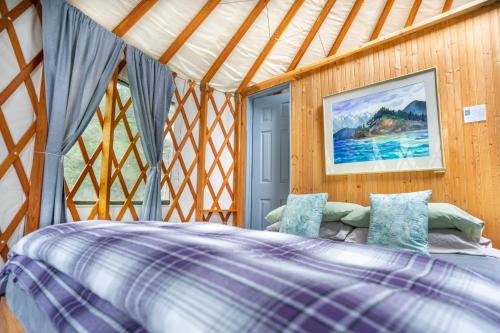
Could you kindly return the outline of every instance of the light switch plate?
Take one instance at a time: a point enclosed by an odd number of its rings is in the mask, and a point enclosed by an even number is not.
[[[464,107],[464,123],[469,123],[482,121],[486,121],[486,106],[485,104],[481,104],[479,105]]]

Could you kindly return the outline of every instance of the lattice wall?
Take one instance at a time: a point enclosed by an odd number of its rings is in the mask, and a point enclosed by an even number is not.
[[[207,89],[206,115],[202,111],[202,93],[199,85],[194,82],[176,78],[175,107],[171,109],[165,131],[165,139],[171,148],[165,150],[162,181],[162,188],[165,192],[163,212],[165,221],[195,221],[198,202],[197,193],[203,193],[202,219],[214,221],[231,222],[234,214],[234,206],[235,106],[233,95]],[[27,220],[31,170],[34,156],[44,156],[34,154],[34,146],[38,113],[44,111],[40,100],[42,81],[41,8],[36,0],[0,1],[0,217],[0,256],[5,260],[9,249],[23,234]],[[127,148],[113,149],[110,174],[110,217],[117,220],[138,220],[147,169],[133,114],[133,106],[127,89],[115,83],[113,90],[115,110],[112,132],[114,140],[125,140]],[[102,142],[104,121],[106,113],[104,98],[91,123],[65,160],[65,165],[77,171],[65,175],[65,185],[67,196],[68,216],[70,220],[98,219],[98,204],[101,182],[103,146]],[[200,125],[202,116],[206,116],[205,173],[199,188],[197,179],[200,154]]]
[[[67,169],[79,170],[79,173],[65,173],[65,185],[67,208],[68,210],[67,215],[68,219],[75,221],[97,218],[97,207],[100,184],[99,185],[101,159],[102,153],[102,132],[104,109],[102,102],[97,110],[95,115],[88,128],[79,139],[77,143],[67,155],[64,162]],[[74,203],[79,201],[87,201],[88,203],[84,205],[78,205]]]
[[[22,236],[27,217],[28,205],[28,198],[30,187],[29,181],[33,157],[36,119],[39,108],[40,89],[42,72],[42,66],[40,10],[32,1],[8,1],[0,0],[0,138],[0,251],[1,255],[0,263],[5,260],[9,249],[15,241]]]
[[[197,179],[198,175],[201,109],[201,87],[193,81],[188,81],[175,77],[176,88],[164,133],[165,138],[162,182],[163,215],[165,221],[192,221],[196,220],[197,198]],[[145,160],[135,120],[129,88],[118,80],[113,87],[114,111],[111,133],[113,145],[111,152],[112,166],[105,177],[109,177],[110,196],[109,217],[114,220],[138,220],[143,196],[148,166]],[[233,213],[234,189],[233,183],[234,165],[234,123],[235,113],[233,95],[209,90],[207,98],[207,113],[205,177],[203,179],[205,198],[203,219],[227,223]],[[67,197],[68,216],[72,221],[98,218],[98,206],[100,186],[100,179],[106,167],[101,164],[104,117],[106,100],[110,96],[105,96],[89,126],[65,159],[65,181]],[[126,79],[125,64],[121,63],[119,77]]]
[[[234,182],[235,160],[235,121],[236,113],[235,109],[234,96],[228,93],[223,94],[213,90],[209,91],[208,102],[207,125],[207,138],[205,167],[206,177],[204,192],[203,212],[204,219],[209,220],[215,219],[224,223],[232,222],[234,213],[236,212],[234,205]]]
[[[111,159],[112,163],[110,173],[110,218],[114,220],[138,220],[139,216],[139,210],[133,202],[142,201],[148,166],[145,159],[137,127],[129,88],[125,85],[115,81],[114,88],[114,100],[115,107],[111,133],[113,137],[113,148],[111,152]],[[123,63],[123,72],[125,67],[125,63]],[[125,75],[121,72],[121,76]]]
[[[174,153],[168,166],[163,164],[163,170],[162,185],[167,186],[171,196],[171,200],[170,204],[164,211],[164,220],[169,221],[191,221],[195,219],[195,214],[197,195],[197,180],[199,149],[199,130],[201,110],[201,103],[200,105],[201,94],[199,86],[194,81],[186,81],[176,77],[176,90],[173,97],[176,103],[176,107],[174,112],[170,112],[165,134],[166,140],[171,140],[174,148]]]

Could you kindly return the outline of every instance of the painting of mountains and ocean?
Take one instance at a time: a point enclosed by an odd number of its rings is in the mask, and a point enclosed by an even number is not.
[[[336,103],[332,105],[334,164],[339,164],[371,161],[429,157],[429,139],[425,87],[424,83],[416,83]]]

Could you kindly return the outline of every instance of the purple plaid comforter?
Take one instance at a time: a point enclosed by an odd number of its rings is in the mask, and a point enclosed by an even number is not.
[[[409,252],[316,239],[310,239],[277,233],[245,230],[216,224],[113,223],[85,222],[59,225],[42,229],[23,238],[12,250],[10,261],[3,270],[4,275],[14,274],[46,312],[58,320],[57,329],[63,331],[95,331],[91,317],[95,316],[108,323],[108,331],[194,332],[496,332],[500,329],[500,283],[449,263]],[[57,290],[68,286],[80,292],[66,292],[67,299],[62,303]],[[111,304],[114,309],[102,310]]]

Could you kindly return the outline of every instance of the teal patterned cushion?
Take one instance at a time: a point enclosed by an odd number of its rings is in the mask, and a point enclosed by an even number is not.
[[[286,206],[281,221],[279,232],[297,235],[307,237],[318,237],[322,216],[323,210],[327,200],[328,194],[324,193],[318,194],[306,194],[298,195],[290,194],[288,197]]]
[[[368,244],[379,245],[399,249],[410,250],[424,254],[429,254],[427,249],[428,245],[427,237],[428,233],[428,203],[432,190],[419,192],[396,194],[370,194],[371,206],[370,222],[368,234]]]

